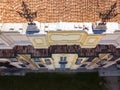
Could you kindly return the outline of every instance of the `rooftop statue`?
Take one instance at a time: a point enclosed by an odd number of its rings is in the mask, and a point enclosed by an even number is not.
[[[110,6],[109,10],[107,10],[103,12],[99,12],[99,18],[101,18],[102,24],[101,22],[102,25],[105,24],[106,20],[107,22],[108,20],[113,18],[117,16],[119,13],[117,13],[115,9],[116,9],[117,5],[116,7],[117,3],[116,1],[114,4]]]
[[[22,2],[22,6],[21,4],[22,8],[21,11],[17,11],[17,12],[20,16],[24,18],[29,22],[31,22],[27,24],[33,25],[34,24],[33,21],[37,16],[37,11],[33,12],[32,13],[31,8],[30,10],[28,6],[23,0]]]

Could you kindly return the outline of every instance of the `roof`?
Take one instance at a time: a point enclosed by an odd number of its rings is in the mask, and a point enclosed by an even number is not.
[[[119,13],[120,11],[120,0],[28,0],[24,0],[25,2],[33,12],[36,11],[37,11],[37,18],[34,20],[41,22],[61,22],[59,21],[66,22],[91,22],[100,21],[99,14],[98,12],[103,12],[110,9],[111,4],[112,5],[117,1],[116,8],[115,7],[115,12]],[[23,18],[21,18],[17,12],[17,11],[21,10],[21,1],[23,0],[4,0],[0,1],[0,22],[25,22],[27,21]],[[109,20],[109,21],[113,22],[120,21],[120,15],[117,15],[116,17]]]

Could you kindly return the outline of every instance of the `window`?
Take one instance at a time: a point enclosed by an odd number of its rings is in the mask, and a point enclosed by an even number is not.
[[[110,58],[110,55],[109,57],[110,60],[108,61],[114,61],[118,59],[120,57],[113,57],[113,54]]]
[[[112,58],[114,56],[111,54],[107,56],[109,57],[107,58]]]
[[[45,59],[45,61],[47,65],[51,65],[51,63],[50,59]]]
[[[92,60],[96,57],[91,57],[85,62],[92,62]]]
[[[102,64],[97,67],[102,67],[106,65],[107,64]]]
[[[41,67],[45,67],[46,66],[42,64],[38,64],[40,68]]]
[[[60,67],[61,70],[64,70],[65,68],[65,64],[61,64]]]
[[[115,62],[120,65],[120,61]]]
[[[22,67],[26,67],[26,65],[22,64],[18,64]]]
[[[34,62],[40,62],[42,61],[38,58],[34,58],[34,60],[33,58]]]
[[[120,60],[116,62],[116,65],[119,70],[120,68]]]
[[[66,57],[60,57],[60,61],[59,64],[67,64]]]
[[[26,65],[30,65],[29,64],[27,61],[23,60],[22,59],[22,63]]]
[[[14,30],[14,28],[10,28],[9,30]]]
[[[46,32],[48,32],[48,28],[50,28],[48,26],[44,26],[45,33]]]
[[[95,64],[101,65],[105,64],[107,60],[108,59],[103,59],[98,62]]]
[[[8,66],[9,64],[8,60],[7,62],[0,62],[0,66]]]
[[[10,58],[10,61],[13,62],[17,62],[19,61],[15,58]]]
[[[19,28],[19,30],[23,30],[23,28]]]
[[[60,61],[62,62],[66,62],[66,57],[60,57]]]
[[[60,69],[63,70],[65,69],[65,65],[67,64],[66,57],[60,57],[60,63],[59,61],[60,67]]]
[[[45,26],[45,28],[48,28],[48,26]]]
[[[20,59],[21,62],[25,65],[29,65],[29,64],[26,60]]]
[[[84,64],[79,67],[86,67],[87,65],[88,64]]]
[[[75,63],[76,65],[80,65],[82,60],[83,59],[77,59]]]

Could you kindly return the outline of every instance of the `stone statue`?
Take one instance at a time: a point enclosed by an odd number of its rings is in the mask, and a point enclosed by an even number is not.
[[[106,21],[115,17],[120,13],[117,13],[115,9],[116,9],[117,5],[116,7],[117,3],[116,1],[113,5],[111,5],[110,9],[103,12],[99,12],[99,18],[101,18],[102,24],[101,22],[102,25],[106,24]]]
[[[22,8],[21,11],[17,11],[18,14],[22,17],[26,19],[29,23],[27,24],[31,25],[34,25],[36,23],[33,23],[33,21],[37,16],[37,10],[36,12],[32,12],[29,8],[27,4],[23,1],[22,2],[22,6],[21,4]]]

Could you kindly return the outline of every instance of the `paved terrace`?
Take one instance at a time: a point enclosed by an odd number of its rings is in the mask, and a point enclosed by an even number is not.
[[[98,53],[112,53],[116,56],[120,56],[120,48],[115,48],[115,46],[111,45],[97,45],[96,48],[90,48],[92,49],[84,48],[79,47],[81,46],[75,45],[53,45],[55,46],[51,46],[47,49],[35,49],[31,46],[15,46],[14,48],[10,50],[11,49],[4,49],[0,50],[0,57],[16,57],[16,55],[20,53],[23,54],[21,53],[27,54],[31,54],[32,57],[51,57],[51,54],[54,53],[78,53],[79,57],[85,57],[98,56]]]

